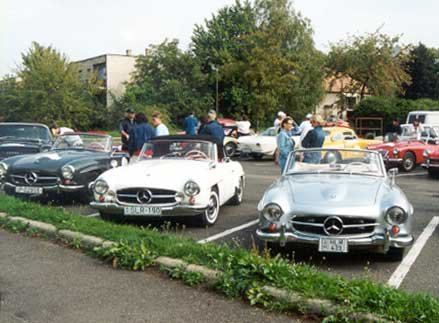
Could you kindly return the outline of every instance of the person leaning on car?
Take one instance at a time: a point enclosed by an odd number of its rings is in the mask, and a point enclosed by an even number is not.
[[[143,144],[148,140],[155,137],[155,129],[149,125],[148,120],[144,113],[137,113],[135,120],[135,126],[131,130],[129,134],[128,147],[128,151],[130,156],[137,155],[142,148]]]
[[[135,124],[135,120],[134,122],[135,116],[135,112],[132,108],[128,108],[126,111],[126,117],[122,120],[120,121],[119,126],[119,131],[121,135],[122,146],[122,150],[128,150],[128,147],[129,135],[131,131],[134,128]]]
[[[322,128],[324,121],[320,115],[313,115],[311,118],[311,124],[314,129],[310,130],[303,140],[302,145],[303,148],[321,148],[325,140],[325,133]],[[320,151],[316,152],[304,152],[304,158],[303,162],[310,163],[319,164],[321,159],[321,152]]]
[[[282,174],[283,173],[289,153],[294,150],[295,143],[292,137],[291,131],[294,125],[294,120],[290,117],[285,117],[282,121],[280,125],[281,128],[277,137],[278,159],[278,163]]]
[[[388,141],[393,141],[399,136],[402,134],[402,129],[400,125],[400,121],[399,118],[394,118],[392,122],[392,123],[387,125],[385,131],[385,135],[388,136]]]
[[[199,133],[201,135],[209,135],[215,138],[220,142],[222,143],[225,137],[223,128],[216,120],[216,113],[214,110],[210,110],[207,115],[207,124],[203,127]]]

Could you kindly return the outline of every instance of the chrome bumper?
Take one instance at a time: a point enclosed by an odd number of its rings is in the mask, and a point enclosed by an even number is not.
[[[388,163],[396,164],[400,164],[404,161],[403,160],[402,158],[386,158],[384,161]]]
[[[156,207],[161,207],[162,211],[162,216],[191,216],[198,215],[202,213],[207,209],[207,205],[205,206],[198,206],[186,205],[176,204],[178,205],[171,206],[149,205]],[[94,201],[90,203],[91,207],[107,214],[124,215],[124,210],[125,206],[117,203],[103,202],[98,202]],[[150,216],[146,215],[130,215],[130,217],[158,217],[154,215]],[[128,206],[141,206],[139,205],[125,205]]]
[[[425,163],[421,164],[422,167],[426,169],[431,168],[438,168],[439,170],[439,164],[432,164],[428,163]]]
[[[58,185],[44,186],[37,186],[42,188],[43,189],[43,193],[48,192],[52,192],[56,193],[63,192],[76,192],[84,189],[87,187],[84,185],[68,185],[56,184]],[[14,189],[18,186],[11,183],[7,182],[4,183],[4,188],[10,188],[16,190]]]
[[[396,247],[401,248],[411,246],[414,240],[413,235],[393,237],[388,233],[380,233],[367,237],[338,237],[348,239],[348,246],[382,246],[386,248],[391,247]],[[280,232],[270,233],[257,229],[256,233],[259,239],[271,242],[278,242],[282,247],[287,242],[292,242],[318,245],[320,240],[320,236],[314,236],[291,232],[281,228]],[[326,237],[331,239],[331,236]],[[334,238],[337,238],[335,235]]]

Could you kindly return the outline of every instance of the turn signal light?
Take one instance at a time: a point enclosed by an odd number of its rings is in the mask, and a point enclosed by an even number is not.
[[[100,202],[105,202],[105,197],[104,196],[100,196],[99,199]]]
[[[276,224],[272,223],[271,223],[268,228],[271,233],[272,231],[272,233],[276,231],[277,227]]]
[[[399,234],[400,230],[399,226],[395,225],[393,225],[391,230],[393,235],[395,236]]]

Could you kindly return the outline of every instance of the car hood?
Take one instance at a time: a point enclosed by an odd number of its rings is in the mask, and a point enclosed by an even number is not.
[[[124,188],[137,187],[143,187],[181,190],[185,182],[190,179],[196,181],[201,187],[207,180],[209,168],[209,162],[205,161],[183,160],[167,160],[147,160],[121,167],[110,169],[98,178],[105,180],[111,188],[116,190]]]
[[[56,171],[67,163],[81,159],[88,158],[95,158],[102,153],[98,153],[89,151],[84,151],[66,150],[64,151],[54,151],[42,153],[31,155],[25,155],[17,160],[11,165],[11,169],[16,170],[41,170]]]
[[[279,182],[293,201],[295,205],[311,205],[314,207],[325,207],[344,206],[359,207],[370,206],[375,204],[381,188],[383,184],[383,178],[378,178],[358,175],[340,174],[306,174],[302,175],[288,175]]]
[[[262,136],[257,135],[253,136],[243,136],[237,139],[240,144],[254,144],[259,143],[274,142],[276,141],[276,137],[272,136]]]

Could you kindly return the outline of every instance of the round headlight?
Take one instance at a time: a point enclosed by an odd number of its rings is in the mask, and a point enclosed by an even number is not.
[[[185,183],[184,188],[184,193],[189,196],[195,196],[199,194],[200,192],[200,188],[198,184],[196,182],[192,181],[189,181]]]
[[[118,166],[118,164],[117,160],[111,160],[110,165],[113,169],[114,168]]]
[[[423,157],[428,158],[429,156],[429,151],[428,150],[424,150],[423,153]]]
[[[108,191],[109,187],[107,183],[103,180],[97,180],[95,183],[94,187],[94,191],[98,194],[102,195],[106,193]]]
[[[396,155],[398,155],[399,151],[397,148],[394,148],[393,150],[393,154]]]
[[[0,162],[0,176],[4,176],[6,173],[8,168],[7,164],[6,164],[2,162]]]
[[[267,220],[271,222],[278,221],[282,215],[283,214],[282,210],[280,206],[274,203],[264,206],[266,207],[263,210],[263,215]]]
[[[68,165],[67,166],[63,166],[61,170],[62,176],[65,179],[71,180],[73,177],[75,170],[74,166]]]
[[[407,221],[408,216],[407,214],[402,208],[398,207],[393,207],[389,209],[386,214],[386,221],[390,224],[401,224]]]

